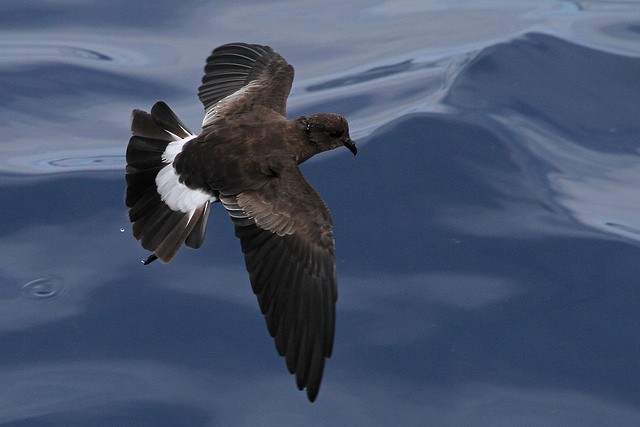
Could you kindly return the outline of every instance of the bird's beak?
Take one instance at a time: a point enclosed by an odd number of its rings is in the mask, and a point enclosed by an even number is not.
[[[350,139],[343,142],[344,146],[352,152],[354,156],[357,154],[357,149],[354,141]]]

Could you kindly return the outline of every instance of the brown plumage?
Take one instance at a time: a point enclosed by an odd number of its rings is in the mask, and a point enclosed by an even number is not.
[[[302,175],[298,165],[318,153],[344,146],[356,155],[355,143],[350,139],[347,121],[341,116],[330,113],[320,113],[291,120],[286,119],[286,103],[294,76],[293,67],[270,47],[243,43],[222,45],[209,56],[198,95],[205,108],[202,133],[194,135],[163,102],[156,103],[149,114],[139,110],[133,111],[132,132],[127,151],[127,183],[126,202],[135,237],[140,240],[143,247],[153,252],[146,263],[158,259],[168,263],[183,244],[195,248],[202,245],[211,204],[220,201],[231,217],[243,251],[252,286],[279,354],[285,357],[287,368],[295,375],[298,388],[307,390],[308,399],[314,402],[319,389],[325,361],[331,355],[335,328],[335,307],[337,295],[332,219],[323,201]]]

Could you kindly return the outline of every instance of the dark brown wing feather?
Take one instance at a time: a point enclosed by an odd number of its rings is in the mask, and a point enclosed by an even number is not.
[[[307,389],[308,398],[312,401],[316,398],[321,382],[325,359],[331,356],[335,329],[335,308],[337,297],[332,221],[325,204],[303,177],[296,166],[273,179],[258,191],[244,192],[236,196],[220,197],[235,223],[236,234],[240,239],[253,290],[257,297],[269,331],[274,338],[278,353],[285,358],[289,371],[296,376],[296,382],[299,389]]]
[[[241,99],[236,99],[227,107],[233,109],[237,113],[259,106],[266,107],[286,116],[286,102],[292,85],[294,74],[293,67],[281,56],[270,47],[252,44],[240,43],[231,43],[216,48],[208,58],[205,68],[205,73],[198,91],[198,95],[208,114],[213,108],[220,108],[219,101],[241,90],[251,84],[251,89],[239,95],[251,98],[245,102]]]

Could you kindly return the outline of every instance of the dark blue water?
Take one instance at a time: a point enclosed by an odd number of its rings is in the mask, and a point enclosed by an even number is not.
[[[640,426],[640,30],[639,2],[426,2],[418,0],[379,2],[179,2],[4,2],[0,7],[0,122],[3,128],[0,167],[0,423],[13,426],[52,425],[253,425]],[[343,149],[324,155],[304,166],[305,175],[327,202],[334,216],[340,293],[336,342],[317,403],[308,403],[276,353],[250,288],[239,246],[226,213],[216,205],[203,248],[183,251],[169,265],[141,265],[147,254],[132,237],[124,205],[124,152],[129,136],[129,112],[165,99],[192,129],[198,129],[203,110],[195,95],[205,58],[213,47],[233,40],[273,45],[296,67],[296,80],[289,105],[290,118],[319,110],[346,114],[360,149],[356,159]]]

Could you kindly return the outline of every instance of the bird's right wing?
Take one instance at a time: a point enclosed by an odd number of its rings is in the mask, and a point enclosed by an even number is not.
[[[286,117],[286,102],[291,89],[294,75],[293,67],[280,55],[270,47],[253,44],[239,43],[231,43],[216,48],[208,58],[205,67],[205,73],[198,91],[198,95],[205,108],[205,118],[203,122],[203,127],[208,126],[219,118],[231,113],[235,114],[249,111],[257,106],[265,107],[274,111],[281,115]]]

